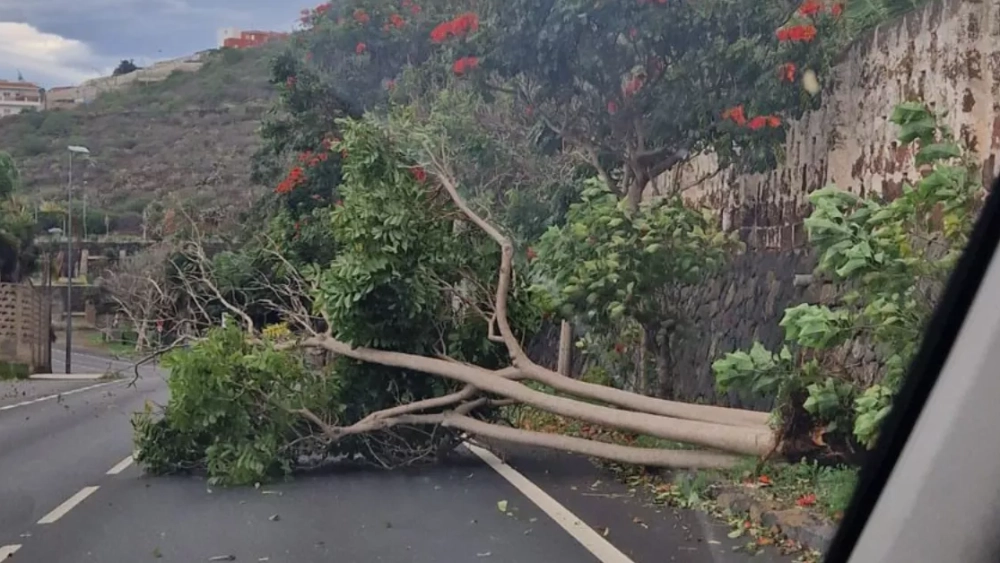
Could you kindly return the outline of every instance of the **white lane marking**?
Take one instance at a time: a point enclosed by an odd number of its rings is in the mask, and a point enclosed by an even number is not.
[[[134,460],[132,455],[130,455],[106,472],[107,475],[118,475],[126,469],[132,464]]]
[[[0,546],[0,561],[10,558],[22,547],[20,544],[14,544],[12,545],[8,545]]]
[[[51,524],[57,521],[99,489],[99,486],[89,486],[84,488],[71,497],[37,522],[40,525]]]
[[[50,395],[37,398],[10,405],[0,406],[0,411],[4,411],[37,403],[57,398],[61,395],[63,397],[91,390],[110,385],[122,383],[121,379],[113,381],[101,383]]]
[[[635,563],[579,518],[523,475],[502,461],[489,451],[466,442],[464,446],[483,461],[522,493],[576,540],[602,563]]]

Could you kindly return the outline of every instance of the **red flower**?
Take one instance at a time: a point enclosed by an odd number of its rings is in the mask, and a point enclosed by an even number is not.
[[[386,81],[386,85],[385,86],[387,90],[391,90],[395,88],[395,80],[391,79],[390,79]]]
[[[774,128],[780,127],[781,123],[781,118],[777,116],[767,116],[767,126]]]
[[[462,57],[453,63],[453,72],[458,75],[460,75],[479,66],[479,59],[476,57]]]
[[[355,50],[356,54],[363,54],[366,50],[367,48],[365,43],[361,42],[359,42],[356,46]]]
[[[410,169],[411,173],[418,182],[422,182],[426,181],[427,175],[425,170],[422,167],[416,166]]]
[[[623,90],[624,95],[627,97],[634,95],[637,91],[641,89],[644,83],[644,76],[635,76],[628,81],[624,87]]]
[[[746,119],[743,105],[738,105],[723,112],[722,119],[730,119],[740,126],[744,125],[746,123]]]
[[[390,21],[392,25],[398,29],[404,27],[405,23],[406,23],[404,18],[398,14],[393,13],[390,17]]]
[[[615,343],[614,348],[615,352],[622,354],[626,351],[624,344],[620,343]]]
[[[356,22],[362,24],[366,24],[370,21],[370,17],[364,9],[358,9],[353,12],[353,17]]]
[[[532,247],[528,247],[526,252],[528,261],[532,261],[537,258],[537,254]]]
[[[817,500],[815,493],[810,493],[800,497],[800,498],[796,500],[796,504],[801,507],[806,507],[811,506],[815,504]]]
[[[337,200],[334,204],[338,207],[344,207],[343,200]]]
[[[780,75],[782,81],[794,82],[797,68],[795,64],[791,62],[787,62],[781,66]]]
[[[798,11],[800,15],[805,17],[812,16],[818,13],[822,10],[822,4],[816,0],[806,0],[800,7]]]
[[[837,3],[838,4],[834,4],[831,8],[831,14],[835,17],[839,17],[841,14],[843,10],[843,4]]]
[[[808,42],[815,38],[817,34],[816,28],[810,24],[798,25],[786,28],[778,29],[776,33],[778,40],[782,42],[791,41],[801,41]]]
[[[617,104],[614,100],[612,100],[607,103],[607,109],[608,113],[613,115],[617,113],[618,109],[618,105]]]
[[[301,184],[306,180],[303,171],[300,167],[297,166],[292,168],[284,180],[275,189],[276,193],[283,194],[288,193]]]
[[[478,16],[474,13],[469,12],[461,15],[452,20],[441,23],[432,30],[430,35],[433,42],[438,43],[442,43],[451,36],[458,37],[466,34],[470,32],[476,32],[479,28],[479,21]]]
[[[758,116],[751,119],[748,125],[751,130],[758,130],[766,126],[768,122],[768,118],[763,116]]]

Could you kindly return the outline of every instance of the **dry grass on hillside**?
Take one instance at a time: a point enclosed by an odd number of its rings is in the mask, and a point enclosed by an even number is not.
[[[163,82],[129,87],[103,95],[87,106],[71,110],[31,113],[0,120],[0,149],[13,153],[25,179],[23,191],[33,199],[62,199],[65,189],[67,169],[66,144],[82,144],[92,149],[95,165],[75,167],[76,185],[85,188],[91,208],[122,215],[139,214],[149,202],[177,196],[202,208],[246,204],[255,188],[250,181],[251,158],[259,143],[256,131],[261,116],[270,106],[275,93],[268,83],[270,59],[281,45],[245,51],[222,51],[211,54],[205,66],[196,73],[175,72]]]

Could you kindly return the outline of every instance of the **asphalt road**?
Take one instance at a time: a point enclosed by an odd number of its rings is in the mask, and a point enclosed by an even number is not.
[[[222,489],[208,486],[204,479],[148,477],[128,461],[132,449],[129,417],[149,400],[161,403],[168,397],[164,376],[155,369],[148,368],[132,389],[123,382],[38,382],[18,396],[0,399],[0,559],[31,563],[248,561],[365,563],[370,562],[508,562],[585,563],[589,561],[726,563],[751,560],[747,555],[734,552],[724,526],[698,514],[652,508],[636,501],[622,485],[598,482],[594,468],[582,458],[522,450],[508,454],[509,466],[465,451],[445,465],[389,472],[334,469],[302,476],[286,483],[255,488]],[[108,360],[82,354],[73,356],[74,371],[86,372],[108,367]],[[784,561],[766,554],[753,561]]]

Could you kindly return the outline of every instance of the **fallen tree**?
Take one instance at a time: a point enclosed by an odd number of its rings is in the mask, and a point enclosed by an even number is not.
[[[247,380],[260,381],[259,388],[234,391],[231,396],[247,406],[233,415],[224,403],[215,419],[241,419],[239,436],[248,435],[243,425],[257,426],[264,410],[280,409],[288,431],[269,438],[267,450],[282,450],[287,468],[297,465],[305,443],[310,456],[360,455],[384,466],[402,465],[454,446],[461,439],[491,439],[552,448],[623,462],[664,467],[722,467],[734,464],[740,455],[766,456],[778,447],[766,413],[662,400],[572,379],[531,361],[521,344],[535,308],[526,278],[515,273],[515,246],[509,237],[467,203],[449,163],[447,147],[412,122],[399,127],[369,119],[341,123],[345,138],[330,148],[346,153],[342,201],[330,211],[330,222],[341,251],[331,263],[301,269],[281,257],[280,248],[271,241],[273,255],[283,263],[283,283],[273,285],[270,305],[279,310],[291,330],[264,329],[219,291],[203,253],[190,249],[186,255],[203,262],[188,270],[199,279],[186,286],[204,288],[238,320],[245,338],[209,339],[202,362],[232,361],[234,375],[226,375],[226,385],[243,386]],[[684,451],[627,446],[504,426],[501,408],[516,403],[599,426],[700,446],[710,451]],[[331,352],[336,359],[328,373],[315,373],[287,358],[306,347]],[[139,422],[140,462],[162,454],[164,445],[149,439],[156,425],[149,413]],[[204,385],[203,381],[187,382],[185,369],[198,377],[219,375],[216,366],[193,368],[178,354],[172,385]],[[194,449],[222,448],[223,437],[197,429],[187,443]],[[279,388],[266,378],[269,368],[299,375]],[[324,380],[337,388],[320,397],[306,391]],[[262,447],[246,443],[236,450],[258,452]],[[161,422],[170,420],[175,395]]]

